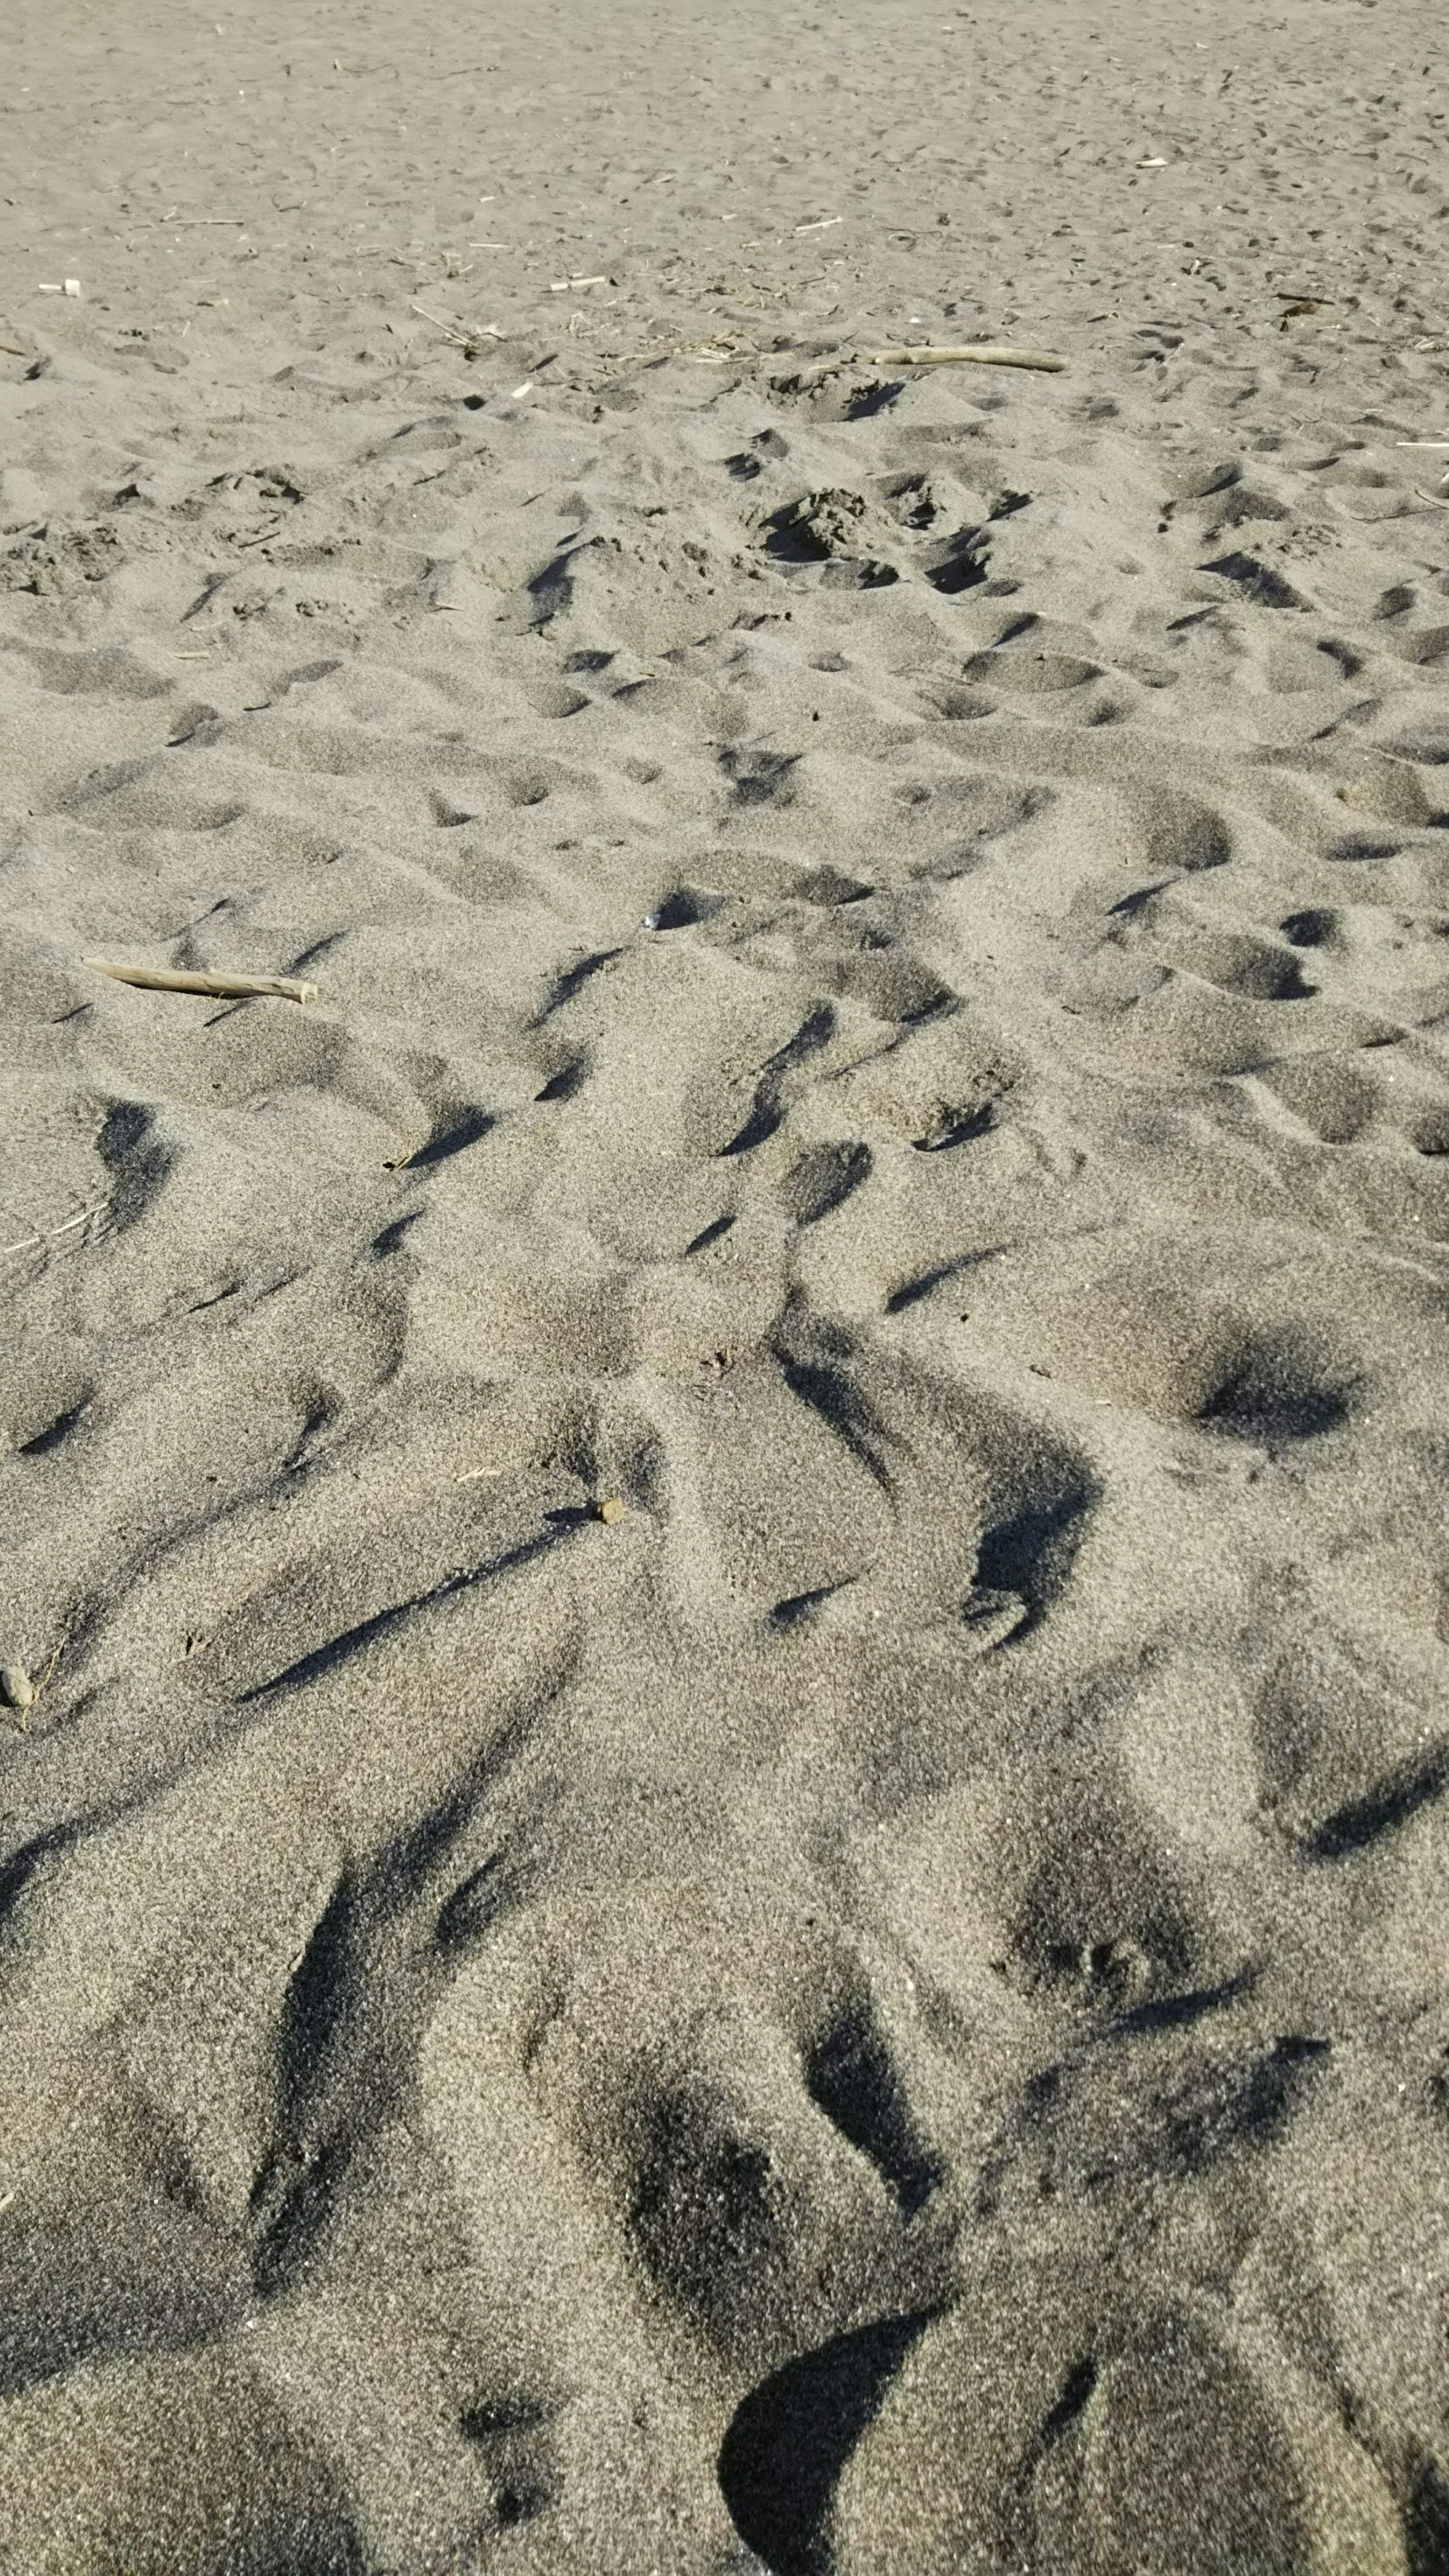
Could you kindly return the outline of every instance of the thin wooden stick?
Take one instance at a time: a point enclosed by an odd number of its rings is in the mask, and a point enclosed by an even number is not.
[[[255,996],[271,996],[305,1003],[317,1000],[318,988],[313,982],[277,976],[180,971],[86,958],[87,967],[122,982],[150,989],[193,993],[220,998]]]
[[[874,350],[866,353],[870,364],[923,366],[965,363],[1009,366],[1055,372],[1066,371],[1070,362],[1059,356],[990,345],[945,347],[925,346]]]

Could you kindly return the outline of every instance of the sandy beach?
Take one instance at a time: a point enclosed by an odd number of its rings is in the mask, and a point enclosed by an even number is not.
[[[16,0],[0,33],[0,1666],[0,2570],[30,2576],[1444,2576],[1449,2551],[1449,71],[1420,0],[701,7]],[[103,965],[310,983],[310,1000],[138,987]],[[1063,366],[919,365],[890,353],[987,343]]]

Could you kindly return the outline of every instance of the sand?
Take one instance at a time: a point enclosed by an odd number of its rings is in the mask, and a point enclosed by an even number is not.
[[[1449,2566],[1448,1808],[1449,447],[1449,355],[1444,51],[1419,0],[775,8],[366,6],[13,0],[0,43],[0,923],[4,960],[0,1662],[13,1670],[0,1736],[0,2555],[7,2576],[744,2576],[1430,2575]],[[136,989],[86,960],[311,980],[315,1003]],[[871,349],[992,339],[1065,356],[1066,373],[873,365]]]

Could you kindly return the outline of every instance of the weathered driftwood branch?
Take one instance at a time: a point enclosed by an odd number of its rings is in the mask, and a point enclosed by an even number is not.
[[[923,366],[965,363],[1009,366],[1055,372],[1066,371],[1070,362],[1060,356],[993,345],[973,345],[946,347],[927,345],[873,350],[866,353],[870,364]]]
[[[84,962],[92,970],[132,985],[161,990],[193,993],[219,998],[269,996],[305,1003],[317,1000],[318,988],[313,982],[278,976],[181,971],[87,958]]]

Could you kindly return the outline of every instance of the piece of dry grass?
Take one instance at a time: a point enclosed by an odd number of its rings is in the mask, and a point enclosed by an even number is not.
[[[139,966],[90,958],[84,961],[87,967],[122,982],[148,989],[192,993],[219,998],[260,996],[282,998],[305,1004],[317,1000],[318,988],[313,982],[281,976],[199,972]]]
[[[461,331],[414,301],[410,309],[429,322],[451,342],[462,349],[466,357],[476,357],[485,353],[485,344],[490,341],[497,342],[505,336],[498,326],[481,326],[471,331]]]
[[[59,1226],[41,1231],[0,1247],[0,1258],[38,1248],[84,1224],[89,1218],[102,1212],[104,1201],[92,1205]]]

